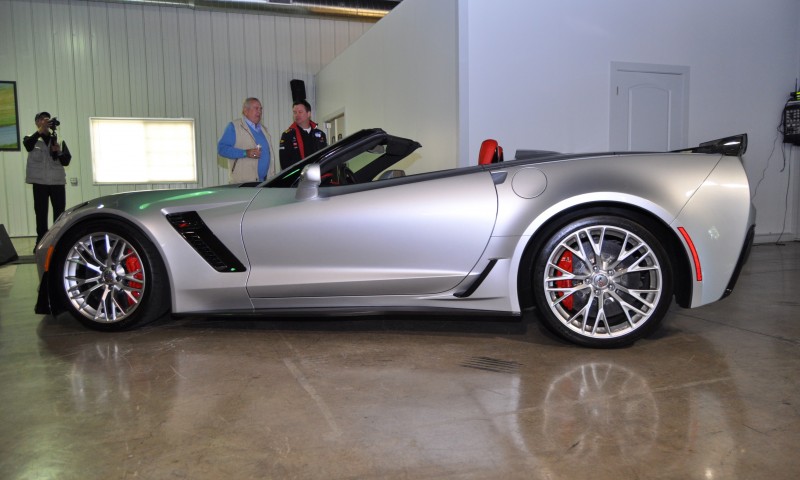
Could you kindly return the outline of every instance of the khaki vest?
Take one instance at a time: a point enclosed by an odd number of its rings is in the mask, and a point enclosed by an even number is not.
[[[255,182],[258,181],[258,159],[250,158],[228,159],[229,177],[229,183]],[[237,119],[231,122],[234,126],[236,137],[234,147],[245,150],[249,149],[256,148],[257,144],[246,122],[242,119]],[[268,141],[270,150],[270,165],[267,174],[267,179],[274,177],[279,171],[279,161],[274,154],[272,147],[272,141],[268,131],[262,124],[261,129]]]

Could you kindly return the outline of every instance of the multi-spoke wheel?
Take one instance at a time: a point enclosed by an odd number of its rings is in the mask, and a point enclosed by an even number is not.
[[[133,327],[156,319],[167,310],[168,289],[163,266],[157,252],[147,239],[131,228],[116,222],[87,224],[69,234],[63,243],[67,247],[59,252],[52,267],[56,269],[56,281],[59,286],[59,293],[68,310],[84,324],[93,328],[103,330],[120,330]]]
[[[537,308],[546,325],[558,334],[581,345],[596,347],[614,347],[626,345],[652,332],[664,316],[672,297],[672,278],[668,255],[659,240],[640,224],[618,216],[594,216],[571,222],[549,238],[534,260],[532,284]]]

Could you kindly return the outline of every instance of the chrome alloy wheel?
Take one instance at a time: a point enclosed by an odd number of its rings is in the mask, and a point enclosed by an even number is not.
[[[631,231],[618,226],[600,224],[577,229],[567,235],[552,249],[544,269],[543,288],[549,309],[561,324],[578,335],[589,338],[608,338],[628,335],[642,326],[654,315],[661,299],[664,284],[663,269],[653,248]]]
[[[101,323],[115,323],[121,321],[133,313],[139,305],[147,284],[140,255],[133,246],[121,237],[111,233],[92,233],[77,240],[66,255],[63,268],[64,287],[69,301],[77,312],[89,320]]]

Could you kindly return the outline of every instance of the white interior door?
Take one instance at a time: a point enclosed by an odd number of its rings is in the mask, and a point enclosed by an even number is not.
[[[666,151],[686,147],[688,132],[688,67],[683,67],[612,62],[611,74],[610,127],[610,149],[616,151]]]
[[[326,122],[326,126],[328,131],[328,145],[333,144],[341,140],[346,136],[345,132],[344,123],[345,117],[344,112],[331,119]]]

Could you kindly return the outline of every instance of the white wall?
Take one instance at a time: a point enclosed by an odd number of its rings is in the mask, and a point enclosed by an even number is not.
[[[758,210],[757,232],[763,239],[776,238],[783,227],[787,186],[795,184],[784,165],[776,132],[782,108],[800,70],[798,58],[800,3],[796,0],[683,0],[643,2],[639,0],[532,2],[528,0],[461,0],[459,4],[469,33],[467,44],[468,72],[463,99],[470,114],[466,126],[470,156],[476,156],[481,139],[493,136],[505,146],[507,154],[524,147],[572,152],[607,150],[609,146],[609,66],[612,61],[688,66],[690,70],[689,144],[744,132],[749,134],[749,150],[744,159],[753,188],[765,172],[754,201]],[[792,239],[797,233],[797,185],[790,189],[787,229]],[[799,156],[795,147],[791,176],[797,177]],[[773,144],[777,147],[770,160]]]
[[[794,224],[789,226],[794,228],[792,230],[795,239],[800,238],[800,146],[795,146],[792,158],[790,164],[793,170],[792,175],[794,183],[794,199],[793,206],[795,214],[794,219]],[[797,66],[796,78],[798,79],[798,90],[800,90],[800,15],[797,19],[796,48],[795,47]]]
[[[424,158],[407,167],[411,172],[441,169],[472,162],[484,137],[498,138],[510,156],[518,147],[570,151],[594,151],[608,149],[609,119],[609,64],[613,61],[683,65],[690,67],[689,143],[741,132],[750,134],[750,148],[745,159],[753,187],[765,173],[757,191],[758,233],[765,239],[783,229],[786,188],[790,184],[787,230],[796,237],[800,204],[800,150],[796,146],[785,171],[779,147],[769,161],[781,108],[800,71],[800,0],[684,0],[643,2],[636,0],[533,2],[526,0],[405,0],[374,27],[367,23],[197,11],[183,8],[106,4],[73,0],[0,0],[0,80],[17,80],[22,136],[32,132],[34,113],[45,109],[65,120],[60,133],[76,154],[67,176],[79,178],[79,187],[67,187],[68,204],[131,186],[91,186],[87,117],[96,115],[192,117],[196,119],[201,186],[226,182],[225,172],[216,165],[215,144],[227,121],[238,113],[242,97],[256,95],[265,102],[266,122],[275,136],[290,123],[288,79],[303,78],[314,100],[314,74],[339,54],[343,53],[317,76],[315,120],[346,110],[347,132],[374,126],[421,141]],[[34,234],[31,187],[24,185],[24,152],[1,152],[0,157],[0,220],[13,236]],[[241,52],[246,41],[256,60],[249,63]]]
[[[346,110],[348,132],[373,125],[420,140],[426,154],[437,147],[435,158],[426,158],[409,169],[413,172],[472,164],[483,138],[498,138],[509,156],[519,147],[570,152],[602,151],[609,149],[610,65],[613,61],[689,67],[689,145],[746,131],[750,141],[745,163],[754,191],[758,217],[757,233],[762,241],[777,239],[786,224],[783,240],[797,237],[800,207],[799,154],[796,147],[784,163],[777,128],[782,107],[800,72],[800,2],[796,0],[686,0],[642,2],[638,0],[535,2],[528,0],[464,0],[446,1],[406,0],[320,73],[317,79],[319,97],[318,119]],[[456,54],[450,43],[456,34]],[[451,105],[452,93],[456,93],[456,105]]]
[[[228,121],[241,114],[241,102],[248,96],[260,97],[265,106],[265,121],[277,144],[280,132],[291,123],[290,78],[304,79],[310,100],[315,101],[314,74],[374,24],[363,22],[191,10],[187,8],[110,4],[72,0],[0,0],[0,80],[17,81],[21,137],[34,132],[34,114],[45,109],[61,119],[60,137],[68,142],[74,157],[66,176],[78,179],[78,187],[67,186],[67,206],[99,195],[134,189],[196,186],[183,184],[163,186],[92,186],[88,117],[94,116],[190,117],[195,119],[200,186],[227,183],[227,171],[217,165],[216,143]],[[0,221],[13,237],[35,235],[31,187],[24,182],[26,152],[0,152]]]
[[[341,55],[321,70],[316,79],[318,99],[315,117],[318,122],[344,112],[346,133],[351,134],[363,128],[380,127],[392,134],[411,138],[420,142],[422,146],[414,160],[399,165],[410,173],[437,170],[454,167],[457,155],[458,109],[457,75],[458,66],[457,28],[457,0],[404,0]]]

